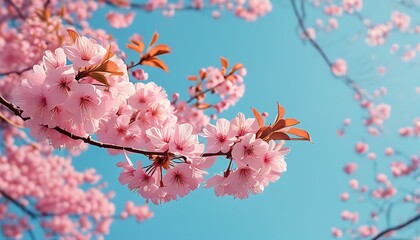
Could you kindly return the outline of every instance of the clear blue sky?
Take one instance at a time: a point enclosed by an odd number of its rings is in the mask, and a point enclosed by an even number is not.
[[[404,74],[396,73],[379,81],[375,71],[377,64],[372,62],[363,44],[347,44],[341,40],[350,38],[354,35],[344,31],[331,40],[326,36],[320,36],[332,57],[348,57],[350,72],[361,76],[368,86],[379,87],[383,80],[390,88],[390,95],[384,99],[396,102],[392,115],[397,117],[386,123],[387,130],[381,138],[374,138],[367,135],[361,126],[363,113],[353,99],[353,92],[331,76],[329,70],[314,50],[307,44],[303,44],[299,37],[296,21],[289,5],[284,3],[274,3],[274,12],[251,24],[224,14],[220,20],[212,19],[209,12],[177,12],[174,18],[164,18],[159,12],[151,13],[138,12],[134,24],[126,30],[111,30],[123,48],[130,34],[137,32],[149,40],[155,30],[160,33],[160,43],[168,43],[173,53],[164,58],[170,70],[169,74],[148,68],[149,79],[165,87],[168,93],[179,92],[185,96],[188,83],[185,76],[197,73],[200,68],[213,65],[219,66],[219,58],[222,54],[232,62],[242,62],[247,68],[248,74],[245,80],[247,89],[244,99],[221,116],[230,119],[240,111],[251,117],[250,106],[275,115],[277,101],[286,108],[286,116],[299,119],[302,127],[311,133],[314,144],[303,142],[287,143],[293,150],[287,157],[288,170],[277,183],[269,185],[263,193],[244,200],[235,200],[230,197],[216,198],[212,190],[200,189],[179,200],[158,206],[149,205],[156,217],[138,225],[134,220],[115,222],[107,239],[210,239],[330,239],[330,227],[335,226],[347,226],[340,221],[340,212],[346,208],[351,210],[367,209],[354,198],[348,206],[338,201],[338,197],[341,192],[348,189],[348,177],[342,174],[342,167],[348,161],[359,162],[365,169],[357,175],[372,180],[369,174],[372,168],[366,160],[357,157],[353,152],[354,142],[362,139],[376,142],[375,149],[381,159],[384,147],[399,145],[408,153],[416,153],[416,141],[403,141],[397,138],[398,126],[411,124],[412,118],[420,112],[407,104],[420,101],[413,89],[414,80],[409,77],[413,68],[408,67]],[[125,201],[130,200],[140,204],[145,200],[118,183],[117,178],[120,170],[114,166],[123,156],[109,156],[104,150],[91,147],[88,152],[75,159],[74,163],[78,169],[94,167],[110,185],[108,189],[116,191],[116,209],[121,210]],[[353,121],[345,138],[337,137],[336,132],[345,117],[351,117]],[[105,24],[104,11],[99,11],[92,25],[108,29]],[[349,21],[347,27],[352,30],[359,29],[356,23]],[[394,64],[389,61],[383,64]]]

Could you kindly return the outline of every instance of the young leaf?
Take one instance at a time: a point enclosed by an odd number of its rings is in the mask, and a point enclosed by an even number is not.
[[[154,46],[154,43],[158,40],[159,34],[156,32],[155,32],[149,45],[150,48],[153,44]]]
[[[151,49],[148,53],[148,55],[152,57],[155,56],[171,53],[170,52],[169,46],[168,46],[164,44],[160,44]]]
[[[288,127],[296,125],[300,123],[301,122],[296,119],[292,118],[288,118],[283,120],[285,120],[285,127]]]
[[[109,48],[108,48],[106,53],[103,57],[102,62],[103,63],[107,61],[110,61],[108,60],[114,56],[114,55],[112,51],[112,49],[111,45],[109,45]]]
[[[212,105],[208,103],[197,103],[196,106],[198,109],[203,110],[210,108]]]
[[[228,68],[229,63],[227,59],[221,56],[220,58],[221,62],[223,68],[226,69]]]
[[[238,64],[235,64],[231,70],[228,75],[230,75],[234,73],[238,70],[244,67],[241,63],[236,63]]]
[[[188,76],[187,79],[191,81],[196,81],[199,79],[195,76]]]
[[[252,111],[260,127],[260,128],[264,126],[264,119],[260,113],[254,108],[252,108]]]
[[[164,62],[159,59],[155,57],[153,57],[142,61],[141,64],[150,66],[159,68],[167,72],[169,71],[168,68]]]
[[[287,132],[296,136],[302,137],[304,139],[308,141],[311,141],[309,133],[301,129],[297,128],[290,128]]]
[[[75,31],[71,29],[67,29],[67,32],[69,36],[73,43],[75,43],[77,38],[79,37],[78,33]]]
[[[99,82],[100,82],[106,85],[107,86],[109,86],[108,80],[106,78],[103,74],[96,72],[90,72],[88,75],[93,78]]]
[[[283,107],[278,103],[277,102],[278,112],[275,122],[277,122],[284,117],[285,111]]]
[[[275,132],[271,134],[269,138],[271,140],[290,140],[290,138],[286,133],[282,132]]]

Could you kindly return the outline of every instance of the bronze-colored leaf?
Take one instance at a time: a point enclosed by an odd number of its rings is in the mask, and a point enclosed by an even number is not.
[[[96,71],[100,71],[110,73],[112,75],[116,75],[120,76],[124,75],[124,73],[120,71],[120,70],[117,64],[111,61],[107,61],[107,62],[102,64],[99,68],[96,69]]]
[[[260,128],[261,133],[259,135],[258,133],[258,138],[264,139],[268,136],[273,132],[271,127],[269,126],[264,127]]]
[[[224,69],[227,69],[229,64],[228,60],[222,56],[220,58],[222,66]]]
[[[188,76],[187,79],[191,81],[196,81],[199,79],[195,76]]]
[[[133,44],[127,44],[126,47],[135,51],[139,53],[139,54],[143,54],[142,53],[144,49],[144,45],[141,46]]]
[[[286,125],[286,121],[283,119],[279,119],[279,120],[275,122],[272,128],[273,128],[273,132],[275,132],[285,127]]]
[[[290,140],[290,138],[286,133],[282,132],[275,132],[271,134],[269,140]]]
[[[296,136],[302,137],[304,139],[308,141],[312,141],[311,140],[309,133],[304,130],[297,128],[290,128],[287,132]]]
[[[170,53],[170,49],[168,45],[162,44],[160,44],[151,49],[148,53],[148,55],[152,57],[155,56],[166,54]]]
[[[109,83],[105,76],[103,74],[96,72],[91,72],[87,74],[89,75],[89,76],[93,78],[99,82],[100,82],[106,85],[107,86],[109,86]]]
[[[152,45],[154,45],[154,43],[158,40],[159,36],[159,35],[156,31],[153,35],[152,39],[149,45],[150,48]]]
[[[157,58],[153,57],[154,58],[149,58],[145,60],[142,61],[141,64],[150,66],[160,68],[165,71],[167,72],[169,71],[168,68],[164,62]]]
[[[74,42],[75,44],[76,40],[79,36],[77,32],[71,29],[67,29],[67,32],[69,36],[72,41],[73,44]]]
[[[252,108],[252,111],[260,127],[260,128],[264,126],[264,119],[260,113],[254,108]]]
[[[103,63],[107,61],[114,56],[114,53],[112,52],[112,48],[110,44],[109,46],[106,53],[103,57],[102,62]]]
[[[225,79],[229,81],[234,82],[236,80],[234,76],[232,75],[228,75]]]
[[[235,64],[231,70],[228,75],[230,75],[234,73],[238,70],[244,67],[243,64],[239,63]]]
[[[197,109],[204,110],[210,108],[212,105],[208,103],[197,103],[196,105]]]
[[[205,71],[200,71],[199,73],[201,80],[204,80],[207,76],[207,72]]]
[[[300,123],[301,122],[296,119],[292,118],[288,118],[283,120],[285,120],[285,127],[288,127],[296,125]]]
[[[277,103],[278,112],[277,115],[275,122],[277,122],[284,117],[285,112],[284,108],[279,104],[281,103]]]

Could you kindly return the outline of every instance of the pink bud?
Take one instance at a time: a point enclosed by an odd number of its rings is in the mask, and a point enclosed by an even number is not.
[[[359,187],[359,185],[358,180],[354,179],[351,179],[349,182],[350,187],[355,190]]]
[[[359,154],[363,154],[367,152],[369,148],[368,144],[367,144],[363,142],[357,142],[355,146],[355,151]]]
[[[394,154],[394,150],[390,147],[386,148],[384,152],[386,156],[390,156]]]
[[[347,201],[349,198],[349,193],[345,192],[340,195],[340,200],[343,201]]]
[[[133,77],[137,79],[138,80],[143,81],[148,79],[148,73],[146,72],[142,69],[138,69],[132,72]]]

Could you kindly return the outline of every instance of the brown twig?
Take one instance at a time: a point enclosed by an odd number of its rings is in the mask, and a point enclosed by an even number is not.
[[[25,21],[26,19],[25,17],[21,12],[18,7],[14,4],[12,0],[6,0],[7,3],[11,5],[14,10],[15,10],[19,17],[20,18]]]
[[[9,201],[11,202],[28,215],[33,219],[34,219],[40,216],[36,213],[32,211],[27,208],[22,204],[9,195],[5,192],[1,190],[0,191],[0,195],[1,195]]]
[[[11,74],[15,74],[20,75],[26,71],[30,70],[33,68],[31,67],[27,67],[27,68],[20,70],[16,70],[5,72],[0,72],[0,76],[10,75]]]
[[[313,39],[312,39],[307,31],[303,18],[299,14],[296,2],[296,0],[291,0],[291,2],[294,14],[298,21],[299,26],[305,37],[321,56],[324,61],[328,66],[330,69],[333,65],[333,63],[319,44]],[[341,77],[336,77],[342,80],[348,86],[358,94],[365,97],[371,100],[371,96],[367,95],[364,91],[350,76],[346,75],[345,75]]]
[[[420,214],[417,214],[417,215],[409,219],[405,222],[400,224],[393,227],[388,228],[382,231],[377,235],[373,238],[371,239],[374,240],[378,240],[383,236],[384,236],[389,233],[393,231],[396,231],[406,227],[414,223],[419,220],[420,220]]]
[[[100,142],[93,139],[89,136],[85,137],[76,135],[66,130],[59,127],[55,127],[51,128],[58,132],[64,135],[69,137],[74,140],[80,140],[90,145],[96,146],[102,148],[120,150],[133,153],[142,154],[147,156],[158,155],[165,155],[168,153],[162,152],[145,151],[140,149],[130,147],[126,147],[114,144]],[[12,111],[15,115],[19,117],[25,121],[31,119],[28,117],[23,117],[22,115],[23,111],[18,107],[12,103],[9,102],[0,95],[0,103]],[[212,156],[226,156],[226,154],[221,152],[216,153],[205,153],[202,155],[203,157]]]

